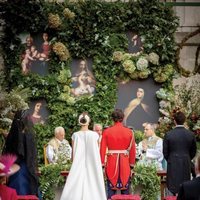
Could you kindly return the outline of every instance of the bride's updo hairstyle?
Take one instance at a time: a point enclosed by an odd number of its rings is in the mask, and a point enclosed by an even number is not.
[[[81,125],[89,125],[90,121],[90,118],[87,112],[83,112],[79,117],[78,119],[78,123]]]

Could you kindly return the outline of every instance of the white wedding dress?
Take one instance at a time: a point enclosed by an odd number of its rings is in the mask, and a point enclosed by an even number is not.
[[[72,135],[72,139],[74,142],[73,157],[74,159],[68,176],[60,200],[106,200],[105,186],[104,181],[101,162],[100,158],[100,154],[98,144],[98,139],[99,137],[97,133],[89,130],[87,131],[80,131],[76,132]]]

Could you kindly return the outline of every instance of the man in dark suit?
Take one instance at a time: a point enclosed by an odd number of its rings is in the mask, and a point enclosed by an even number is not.
[[[177,200],[200,200],[200,153],[196,158],[195,162],[195,166],[196,178],[192,179],[194,180],[188,181],[183,183],[180,188],[179,191],[178,195]]]
[[[196,140],[194,134],[190,131],[186,129],[183,125],[186,119],[186,118],[183,112],[178,111],[174,115],[174,120],[176,127],[172,130],[167,133],[166,134],[163,141],[163,150],[164,158],[166,159],[167,163],[167,187],[172,194],[175,195],[178,193],[180,185],[181,184],[185,181],[186,181],[190,180],[191,174],[191,161],[194,157],[196,153]]]

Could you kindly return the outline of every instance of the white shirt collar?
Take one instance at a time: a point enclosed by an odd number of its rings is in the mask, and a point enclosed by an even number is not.
[[[184,127],[184,125],[177,125],[174,127]]]

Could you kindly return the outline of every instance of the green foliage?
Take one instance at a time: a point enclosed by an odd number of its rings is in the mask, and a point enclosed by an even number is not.
[[[1,89],[0,98],[0,151],[1,153],[5,140],[5,136],[7,135],[11,125],[12,121],[14,117],[15,112],[20,109],[28,109],[28,105],[26,102],[30,96],[31,95],[30,92],[31,92],[29,88],[24,88],[20,85],[17,87],[16,87],[9,91],[7,89],[7,85],[5,79],[5,75],[2,70],[0,73],[0,91]]]
[[[117,99],[117,81],[126,81],[144,78],[153,73],[155,79],[160,83],[164,83],[166,89],[174,73],[166,66],[173,65],[175,57],[175,48],[174,35],[175,31],[178,26],[178,20],[173,13],[173,10],[157,0],[145,0],[125,2],[119,1],[114,2],[88,0],[84,1],[66,1],[59,3],[56,1],[50,2],[43,0],[8,0],[0,3],[1,15],[5,23],[3,28],[5,33],[2,41],[4,62],[6,67],[6,82],[4,83],[9,91],[18,86],[25,90],[30,87],[31,95],[31,100],[43,98],[47,101],[47,106],[50,112],[47,125],[35,125],[35,130],[37,138],[37,144],[39,165],[43,165],[43,147],[53,135],[54,127],[61,126],[65,127],[67,139],[70,140],[72,133],[79,129],[77,121],[78,115],[84,111],[88,111],[92,119],[91,127],[93,122],[101,123],[106,126],[111,124],[110,114],[114,109]],[[32,35],[36,35],[45,31],[48,33],[51,45],[60,44],[65,51],[65,59],[63,60],[58,48],[56,52],[52,51],[50,55],[49,68],[49,75],[45,76],[41,76],[31,73],[24,76],[21,72],[21,54],[25,50],[19,36],[20,34],[29,33]],[[142,70],[143,64],[135,72],[130,74],[130,69],[124,70],[122,63],[113,61],[113,53],[117,51],[127,52],[128,42],[126,34],[129,31],[136,31],[139,35],[143,44],[143,55],[157,54],[159,58],[159,63],[149,64],[148,71]],[[69,91],[72,81],[70,72],[70,65],[72,58],[92,58],[92,68],[96,81],[96,90],[94,95],[84,95],[79,98],[71,96]],[[42,189],[47,188],[44,200],[52,199],[53,197],[51,186],[55,186],[60,169],[58,165],[43,167],[40,178]],[[153,182],[155,177],[148,179],[145,175],[145,187]],[[141,132],[135,132],[136,140],[141,140],[142,136]],[[131,59],[134,64],[138,61],[139,57]],[[153,191],[146,189],[151,195]],[[125,63],[130,67],[130,61]],[[159,77],[164,72],[165,77]],[[149,175],[154,175],[150,170]],[[68,56],[71,56],[67,61]]]
[[[124,80],[126,81],[144,78],[151,74],[155,73],[159,74],[162,68],[168,76],[169,69],[165,70],[167,64],[173,64],[175,47],[174,39],[173,35],[178,25],[178,20],[173,13],[171,8],[166,6],[157,0],[147,1],[147,0],[124,2],[118,1],[114,3],[109,2],[89,0],[83,1],[66,1],[60,4],[56,1],[50,2],[42,0],[38,1],[32,0],[10,0],[1,3],[2,13],[2,18],[5,20],[4,29],[5,34],[2,41],[2,45],[4,46],[3,53],[6,69],[6,81],[10,91],[20,84],[22,89],[30,88],[31,92],[31,100],[43,98],[47,101],[47,104],[50,114],[47,125],[36,127],[36,134],[38,138],[38,147],[40,166],[43,162],[43,145],[52,137],[55,126],[64,126],[68,140],[73,132],[79,128],[77,124],[77,116],[84,111],[88,111],[93,121],[107,125],[111,124],[110,114],[113,110],[117,100],[117,81]],[[50,73],[46,76],[42,76],[32,73],[25,75],[21,74],[21,55],[24,49],[19,36],[20,34],[29,33],[34,36],[45,31],[48,33],[51,45],[62,44],[61,47],[68,51],[71,57],[67,60],[62,60],[59,51],[52,51],[50,55],[49,68]],[[150,53],[156,53],[159,57],[159,65],[149,64],[148,71],[142,71],[143,65],[139,66],[141,71],[137,71],[131,75],[124,70],[122,63],[113,61],[113,53],[117,51],[126,52],[128,47],[128,40],[126,34],[129,31],[136,31],[140,35],[143,45],[143,55],[150,55]],[[72,60],[77,58],[92,58],[92,68],[96,81],[96,90],[94,95],[84,95],[79,98],[70,96],[71,82],[70,65]],[[161,81],[163,80],[167,82],[172,80],[165,77]],[[133,62],[139,61],[133,58]]]
[[[157,175],[157,171],[155,166],[151,165],[146,165],[138,163],[137,163],[134,168],[134,175],[132,178],[132,185],[133,189],[136,189],[137,186],[139,186],[142,188],[141,195],[142,199],[145,200],[154,200],[157,198],[159,190],[160,190],[160,179]]]
[[[141,131],[138,130],[134,131],[134,133],[135,141],[138,145],[140,141],[141,142],[144,138],[144,133]]]
[[[69,163],[65,165],[51,164],[41,167],[40,170],[41,175],[40,176],[40,189],[42,194],[42,198],[46,200],[50,200],[54,199],[55,196],[53,188],[54,190],[56,187],[63,186],[65,181],[64,177],[61,175],[61,171],[69,171],[70,167],[71,167],[71,163],[69,161]]]
[[[200,142],[197,142],[197,148],[200,153]]]

